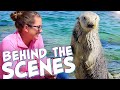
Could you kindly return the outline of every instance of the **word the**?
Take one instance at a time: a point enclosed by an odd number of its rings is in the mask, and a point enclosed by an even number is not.
[[[54,55],[54,57],[59,57],[68,56],[72,55],[72,51],[71,46],[65,46],[67,47],[63,46],[65,47],[56,47],[52,48]]]

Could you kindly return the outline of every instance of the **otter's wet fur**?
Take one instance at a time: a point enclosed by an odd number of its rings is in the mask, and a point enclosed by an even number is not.
[[[96,13],[89,11],[85,11],[87,12],[83,12],[77,19],[77,21],[73,30],[73,32],[71,40],[71,44],[73,55],[74,63],[76,66],[75,71],[75,75],[76,79],[108,79],[108,72],[106,60],[104,56],[104,52],[102,46],[99,36],[99,24],[100,18]]]

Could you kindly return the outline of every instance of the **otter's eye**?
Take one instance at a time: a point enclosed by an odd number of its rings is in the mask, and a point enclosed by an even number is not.
[[[84,20],[86,20],[86,17],[83,17]]]

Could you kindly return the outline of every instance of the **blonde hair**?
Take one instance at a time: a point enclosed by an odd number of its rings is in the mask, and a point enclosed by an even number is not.
[[[25,25],[30,24],[30,25],[34,24],[34,17],[36,16],[41,17],[38,12],[34,11],[16,11],[10,14],[12,15],[10,15],[11,19],[15,22],[16,29],[17,28],[20,32],[24,26]]]

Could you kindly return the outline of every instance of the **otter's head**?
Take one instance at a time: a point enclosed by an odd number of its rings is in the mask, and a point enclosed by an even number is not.
[[[100,20],[99,16],[95,13],[90,11],[87,11],[83,13],[77,18],[79,23],[83,29],[84,30],[88,32],[94,29],[98,30],[96,29],[98,29],[99,20]]]

